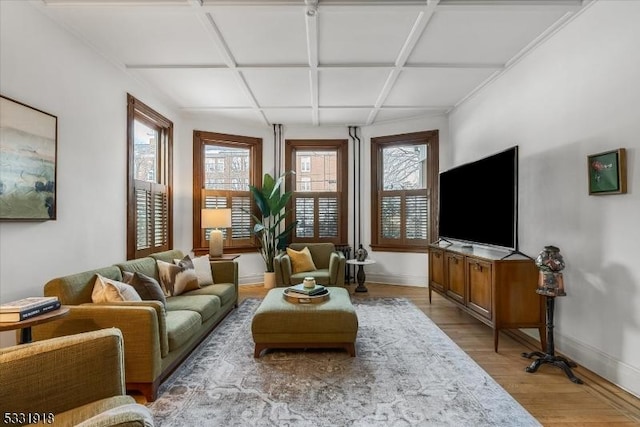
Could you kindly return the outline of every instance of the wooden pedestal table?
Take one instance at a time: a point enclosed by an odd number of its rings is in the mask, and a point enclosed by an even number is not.
[[[583,384],[582,380],[574,375],[571,369],[577,367],[576,363],[564,357],[555,354],[554,339],[554,317],[555,297],[551,296],[546,296],[547,318],[547,337],[546,341],[547,347],[545,353],[537,351],[526,353],[522,353],[522,357],[530,359],[536,357],[529,367],[524,368],[526,372],[535,373],[542,364],[550,364],[563,370],[569,379],[576,384]]]
[[[31,328],[33,326],[55,320],[69,314],[69,308],[63,306],[55,310],[18,322],[10,322],[0,323],[0,331],[7,331],[21,329],[21,334],[20,344],[30,343],[32,341]]]
[[[356,276],[358,285],[355,290],[355,292],[368,292],[368,290],[364,285],[366,277],[364,270],[364,266],[374,264],[377,262],[370,259],[366,259],[363,261],[359,261],[355,259],[351,259],[346,261],[347,264],[356,265],[358,266],[358,271]]]

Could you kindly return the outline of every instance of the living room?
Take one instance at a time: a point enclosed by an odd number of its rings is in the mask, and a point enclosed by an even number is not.
[[[440,171],[493,154],[515,145],[519,145],[519,250],[532,257],[550,243],[561,248],[566,264],[564,279],[567,295],[556,304],[556,346],[562,353],[634,395],[640,395],[640,318],[637,310],[640,287],[638,256],[640,197],[635,191],[637,180],[640,87],[636,84],[640,61],[636,40],[640,39],[640,1],[610,1],[600,0],[588,5],[560,27],[552,29],[536,47],[501,71],[500,75],[448,112],[424,113],[417,117],[383,121],[359,126],[367,163],[371,138],[432,130],[439,130]],[[112,58],[101,55],[47,15],[47,9],[68,5],[1,1],[0,6],[0,94],[58,117],[57,179],[57,219],[51,222],[0,222],[0,302],[42,294],[43,286],[51,278],[121,262],[126,258],[127,187],[126,96],[128,92],[174,122],[173,225],[174,247],[187,252],[193,248],[192,153],[193,130],[199,130],[263,138],[263,172],[274,170],[273,129],[268,125],[198,111],[184,112]],[[370,282],[427,287],[427,253],[369,251],[370,257],[378,261],[366,270]],[[628,193],[595,197],[588,192],[587,156],[626,147]],[[285,139],[349,139],[347,126],[285,125]],[[238,260],[240,285],[262,282],[263,264],[258,252],[242,254]],[[363,197],[363,243],[371,242],[370,201]],[[1,347],[15,344],[15,334],[1,333]],[[370,194],[368,168],[364,168],[362,194]],[[479,180],[474,184],[483,189],[490,185]]]

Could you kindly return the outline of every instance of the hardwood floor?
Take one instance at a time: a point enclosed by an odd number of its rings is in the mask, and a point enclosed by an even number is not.
[[[522,333],[501,333],[498,354],[493,351],[493,330],[455,307],[452,303],[434,293],[432,303],[428,301],[428,290],[424,288],[366,283],[368,293],[354,293],[355,285],[349,286],[350,293],[356,298],[381,297],[407,297],[430,318],[543,425],[567,427],[572,426],[640,426],[640,399],[622,390],[606,380],[582,367],[574,369],[575,375],[584,380],[585,384],[577,385],[571,382],[560,369],[545,364],[535,373],[527,373],[523,370],[531,362],[521,357],[521,353],[539,349],[539,344]],[[240,302],[249,297],[262,298],[267,292],[261,285],[241,285],[240,290]]]

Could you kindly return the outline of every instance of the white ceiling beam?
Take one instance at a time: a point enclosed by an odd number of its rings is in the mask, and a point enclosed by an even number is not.
[[[312,122],[314,126],[318,126],[319,122],[319,112],[318,108],[319,102],[319,87],[318,64],[318,13],[317,12],[313,14],[305,13],[306,34],[309,74],[309,79]]]
[[[404,69],[439,69],[443,68],[464,69],[502,69],[506,64],[498,63],[411,63],[398,67],[391,64],[374,64],[360,63],[358,64],[323,64],[316,67],[319,70],[359,70],[364,69],[373,70],[389,70],[397,68]],[[227,69],[232,68],[241,71],[246,71],[250,70],[254,71],[291,70],[307,70],[311,68],[306,64],[257,64],[237,65],[234,67],[230,67],[225,64],[126,64],[126,69]]]
[[[409,110],[432,111],[447,111],[454,107],[451,105],[440,106],[428,105],[395,105],[391,106],[384,106],[379,109],[391,111],[396,110]],[[251,110],[255,108],[251,106],[208,106],[204,107],[181,107],[180,110],[197,111],[213,111],[230,110],[234,111]],[[327,110],[342,110],[346,109],[353,110],[369,110],[374,107],[371,105],[321,105],[318,109]],[[280,106],[261,106],[261,110],[267,111],[288,110],[312,110],[308,105],[294,105]]]
[[[367,124],[372,124],[380,108],[384,103],[397,80],[411,53],[414,49],[434,13],[440,0],[427,0],[427,4],[423,11],[420,12],[395,61],[395,69],[389,75],[376,101],[375,106],[368,117]]]
[[[439,0],[443,6],[475,6],[477,5],[486,6],[565,6],[582,5],[583,0]],[[334,6],[338,7],[361,6],[423,6],[430,0],[320,0],[320,7]],[[301,4],[302,0],[201,0],[202,6],[297,6]],[[83,2],[83,0],[46,0],[44,1],[55,3],[74,3]],[[105,0],[96,0],[97,3],[111,3],[111,1]],[[157,3],[164,3],[168,1],[179,2],[179,0],[162,0]],[[85,3],[93,2],[93,0],[84,0]],[[128,0],[121,0],[125,2]]]
[[[240,70],[237,69],[237,63],[211,13],[205,12],[202,8],[199,0],[190,0],[192,7],[201,23],[204,27],[211,40],[218,50],[226,67],[232,71],[238,86],[244,94],[254,110],[264,121],[266,125],[270,124],[266,116],[260,107],[255,96]]]
[[[229,68],[235,68],[237,64],[230,50],[213,17],[210,13],[198,13],[197,15],[199,20],[203,23],[205,29],[210,36],[211,41],[213,42],[221,56],[225,65]]]

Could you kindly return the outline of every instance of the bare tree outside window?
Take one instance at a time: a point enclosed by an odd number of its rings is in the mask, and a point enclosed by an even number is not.
[[[418,251],[426,248],[434,233],[434,220],[432,196],[437,188],[438,154],[437,130],[410,134],[372,138],[372,218],[377,218],[372,223],[372,248],[382,250]]]
[[[383,149],[382,159],[383,165],[383,180],[384,190],[415,189],[422,189],[426,188],[425,176],[427,171],[426,157],[427,149],[426,143],[421,145],[405,145],[389,147]]]

